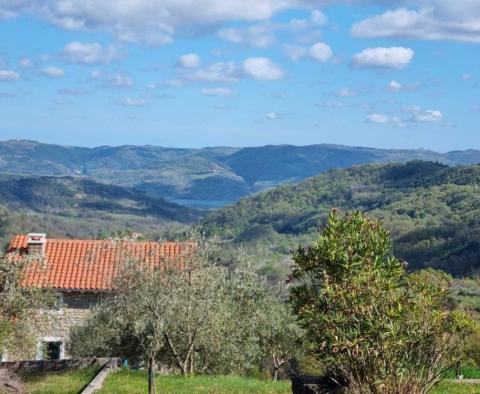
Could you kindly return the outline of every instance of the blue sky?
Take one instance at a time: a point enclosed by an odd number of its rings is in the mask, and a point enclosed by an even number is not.
[[[300,145],[322,143],[395,148],[425,148],[443,151],[480,147],[480,3],[476,0],[380,0],[376,1],[280,0],[183,0],[41,0],[0,0],[0,139],[30,139],[63,144],[88,146],[134,144],[192,147],[227,145],[246,146],[287,143]]]

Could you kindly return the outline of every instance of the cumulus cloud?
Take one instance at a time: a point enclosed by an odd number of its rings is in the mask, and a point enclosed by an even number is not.
[[[230,96],[234,94],[235,94],[234,90],[230,88],[226,87],[218,87],[214,88],[206,88],[202,90],[202,94],[208,96],[222,96],[222,97],[226,96]]]
[[[62,54],[65,59],[71,63],[82,64],[108,63],[119,57],[118,51],[111,45],[107,47],[103,47],[100,43],[83,43],[78,41],[74,41],[67,44],[64,48]]]
[[[134,98],[126,97],[128,98],[124,98],[117,101],[116,104],[123,106],[134,107],[140,107],[144,106],[148,104],[148,101],[144,99],[138,98]]]
[[[319,10],[315,10],[313,11],[312,11],[310,19],[313,24],[320,26],[322,26],[326,24],[328,20],[327,16],[322,12]]]
[[[395,80],[392,80],[388,85],[388,90],[392,92],[412,92],[418,90],[421,85],[421,83],[417,81],[404,84],[399,82]]]
[[[0,4],[0,18],[12,17],[23,11],[34,13],[53,24],[64,29],[73,30],[103,30],[116,35],[118,39],[128,42],[143,42],[154,45],[160,45],[170,42],[176,34],[191,34],[203,30],[207,27],[216,26],[228,21],[246,21],[251,22],[268,20],[275,14],[288,9],[295,8],[309,9],[325,4],[325,0],[224,0],[220,2],[212,0],[166,0],[132,1],[105,0],[101,1],[65,0],[2,0]]]
[[[392,80],[389,84],[388,86],[389,90],[396,92],[400,91],[402,89],[403,85],[401,83],[394,80]]]
[[[367,114],[366,120],[371,123],[382,124],[388,123],[390,120],[389,116],[383,114],[377,113],[372,113],[368,115]]]
[[[90,78],[106,87],[119,88],[127,88],[132,87],[135,83],[134,79],[129,75],[125,73],[116,73],[114,74],[104,73],[98,70],[93,70],[90,75]]]
[[[353,66],[360,68],[379,68],[402,69],[409,65],[414,56],[414,52],[411,48],[399,47],[391,47],[387,48],[383,47],[378,47],[376,48],[368,48],[359,53],[355,54],[352,59]]]
[[[188,68],[197,68],[200,64],[201,61],[199,56],[197,54],[191,53],[189,54],[185,54],[180,57],[178,62],[181,67]]]
[[[127,74],[119,73],[115,74],[105,76],[104,84],[110,87],[115,87],[126,88],[131,87],[134,85],[134,81],[132,77]]]
[[[268,58],[264,57],[253,57],[246,59],[243,63],[243,68],[246,75],[254,79],[259,80],[278,80],[284,78],[284,73],[280,67]]]
[[[290,44],[286,44],[283,46],[283,50],[286,56],[291,60],[296,62],[305,58],[308,57],[318,62],[323,63],[328,61],[333,55],[333,53],[329,45],[321,42],[317,42],[308,48],[298,45]]]
[[[218,36],[224,40],[238,44],[244,44],[260,48],[265,48],[271,46],[276,40],[272,32],[276,28],[271,24],[264,23],[266,24],[257,24],[244,29],[231,27],[229,28],[224,28],[219,31]]]
[[[412,117],[412,121],[422,123],[440,122],[443,121],[444,117],[441,111],[437,110],[421,110],[423,111],[418,111],[413,113]]]
[[[430,40],[439,40],[444,39],[471,42],[480,42],[480,8],[477,0],[464,0],[455,2],[450,0],[433,0],[429,1],[421,0],[416,3],[412,1],[403,1],[403,3],[419,4],[420,8],[415,10],[404,7],[387,11],[382,14],[368,18],[353,25],[351,33],[354,37],[367,38],[398,38],[396,37]]]
[[[350,88],[341,88],[337,93],[338,96],[343,97],[354,97],[358,96],[359,92]]]
[[[58,78],[62,78],[65,74],[64,70],[60,68],[52,66],[47,66],[49,67],[46,67],[41,70],[41,74],[50,78],[54,78],[54,79]]]
[[[269,120],[277,120],[281,118],[281,114],[280,114],[276,112],[269,112],[265,114],[265,118]]]
[[[327,44],[323,43],[316,43],[310,47],[308,51],[308,55],[313,59],[319,62],[323,63],[327,61],[332,57],[333,53],[331,49]]]
[[[0,70],[0,81],[11,81],[20,80],[21,78],[20,74],[14,71],[8,70]]]
[[[296,62],[304,58],[307,53],[307,49],[301,46],[292,44],[286,44],[283,46],[283,50],[286,56],[291,60]]]
[[[411,114],[409,121],[416,123],[429,123],[442,122],[444,119],[443,113],[439,110],[430,110],[432,109],[425,110],[418,106],[405,107],[404,112]]]
[[[33,61],[31,59],[24,57],[19,60],[19,67],[26,69],[34,67],[33,66]]]
[[[233,62],[217,62],[212,64],[207,67],[195,70],[193,73],[186,74],[185,78],[192,80],[200,81],[215,82],[235,82],[239,80],[240,74],[237,65]]]

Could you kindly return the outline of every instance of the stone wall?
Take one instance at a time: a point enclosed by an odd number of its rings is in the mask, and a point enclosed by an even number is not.
[[[72,327],[81,323],[85,318],[89,312],[90,308],[96,304],[102,297],[102,293],[86,292],[62,292],[62,307],[57,310],[49,310],[41,313],[37,325],[38,328],[37,345],[28,355],[25,355],[21,358],[12,354],[7,354],[7,361],[14,361],[20,359],[29,359],[34,360],[39,358],[39,351],[38,344],[44,341],[58,341],[63,343],[62,350],[62,358],[69,358],[68,351],[68,346],[70,339],[70,331]]]
[[[6,369],[23,374],[28,374],[33,372],[50,371],[62,371],[83,369],[93,365],[97,365],[102,366],[111,359],[106,358],[91,358],[87,359],[49,360],[30,360],[6,362],[0,363],[0,368]]]

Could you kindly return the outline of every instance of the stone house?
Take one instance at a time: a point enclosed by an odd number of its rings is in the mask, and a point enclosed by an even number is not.
[[[54,290],[59,297],[59,307],[45,312],[51,317],[45,320],[38,328],[38,335],[36,349],[32,349],[32,357],[38,360],[47,359],[68,359],[68,345],[71,328],[83,320],[91,307],[113,288],[112,284],[120,262],[130,258],[143,261],[158,267],[167,260],[178,258],[186,248],[188,243],[126,240],[98,240],[52,239],[41,233],[31,233],[26,235],[16,235],[10,242],[7,253],[21,258],[25,256],[33,256],[33,262],[27,266],[22,276],[22,286]],[[2,353],[2,361],[13,361],[7,355]]]

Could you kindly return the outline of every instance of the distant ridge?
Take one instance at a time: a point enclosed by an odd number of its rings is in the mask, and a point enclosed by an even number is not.
[[[412,160],[433,161],[452,166],[456,165],[480,163],[480,150],[455,151],[442,153],[422,149],[414,150],[381,149],[325,144],[304,146],[280,145],[241,148],[237,147],[210,147],[198,149],[170,148],[149,145],[139,146],[126,145],[116,147],[104,146],[93,148],[54,145],[25,140],[0,141],[0,173],[40,176],[63,176],[88,177],[100,182],[135,188],[147,192],[150,196],[194,200],[234,200],[284,183],[297,182],[334,168],[345,168],[354,165],[369,163],[404,162]]]

